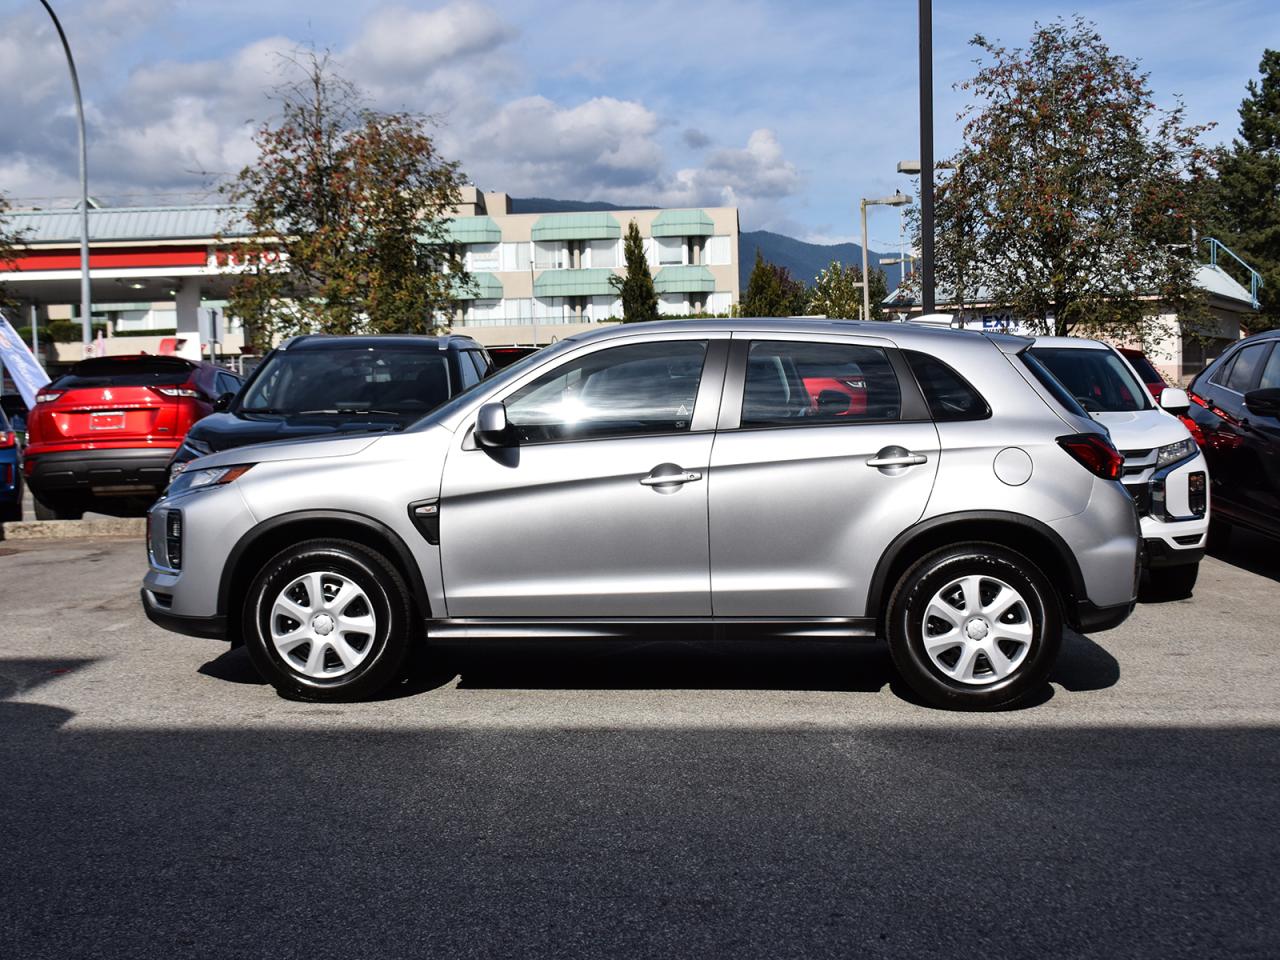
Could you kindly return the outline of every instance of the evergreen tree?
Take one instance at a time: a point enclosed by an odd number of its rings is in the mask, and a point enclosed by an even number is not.
[[[1267,49],[1260,63],[1261,79],[1248,82],[1248,95],[1241,103],[1239,136],[1220,159],[1213,233],[1262,274],[1264,285],[1260,292],[1261,314],[1253,319],[1252,329],[1258,331],[1280,326],[1280,50]]]
[[[804,284],[791,277],[787,268],[766,261],[757,248],[756,260],[741,302],[741,315],[748,317],[781,317],[799,315],[805,311],[808,298]]]
[[[5,215],[9,208],[9,204],[4,195],[0,193],[0,264],[13,260],[17,255],[16,245],[20,243],[21,237],[9,229],[7,219]],[[0,282],[0,308],[14,305],[12,298],[7,294],[6,284]]]
[[[610,277],[611,285],[617,290],[622,301],[623,321],[627,323],[657,320],[659,316],[657,295],[638,227],[634,218],[629,224],[624,244],[626,275]]]

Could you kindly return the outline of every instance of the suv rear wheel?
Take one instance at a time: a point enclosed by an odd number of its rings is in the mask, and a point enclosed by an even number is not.
[[[923,557],[902,576],[891,599],[886,620],[890,651],[895,665],[912,690],[930,705],[954,709],[995,709],[1011,705],[1044,684],[1057,657],[1063,629],[1059,601],[1045,577],[1029,559],[1006,548],[990,543],[968,543],[942,549]]]
[[[81,504],[70,501],[62,502],[57,501],[46,503],[38,498],[33,498],[35,515],[37,520],[78,520],[83,518],[85,507]]]
[[[243,632],[252,662],[264,678],[285,698],[312,701],[340,702],[370,698],[396,678],[404,665],[414,631],[408,590],[398,571],[375,551],[354,542],[327,539],[307,541],[280,551],[253,579],[244,608]]]

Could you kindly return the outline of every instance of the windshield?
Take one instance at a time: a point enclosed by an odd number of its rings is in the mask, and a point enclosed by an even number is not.
[[[1125,363],[1109,349],[1038,347],[1028,351],[1042,363],[1069,392],[1084,410],[1090,413],[1107,412],[1129,412],[1149,409],[1148,394],[1144,386],[1138,383]]]
[[[440,404],[450,396],[450,381],[446,354],[435,349],[388,349],[373,347],[337,347],[276,352],[262,365],[236,404],[239,413],[311,414],[366,413],[418,417]]]

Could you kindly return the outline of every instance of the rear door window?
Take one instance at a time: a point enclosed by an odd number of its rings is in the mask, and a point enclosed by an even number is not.
[[[901,416],[901,391],[885,349],[851,343],[795,341],[754,341],[750,344],[745,378],[741,419],[742,428],[770,426],[896,420]]]
[[[1236,359],[1226,382],[1227,388],[1242,394],[1251,390],[1257,381],[1260,370],[1271,344],[1254,344],[1242,349]]]
[[[1259,380],[1258,389],[1280,389],[1280,349],[1273,348]]]

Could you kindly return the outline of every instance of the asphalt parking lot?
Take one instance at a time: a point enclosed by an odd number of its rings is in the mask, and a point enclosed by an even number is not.
[[[0,954],[8,958],[231,956],[312,957],[702,956],[1275,957],[1280,943],[1280,698],[1280,555],[1264,542],[1239,536],[1225,554],[1206,560],[1194,600],[1142,606],[1124,627],[1091,637],[1070,636],[1051,685],[1025,710],[985,715],[944,714],[912,703],[893,679],[887,654],[877,646],[688,643],[469,648],[439,654],[385,701],[328,707],[285,702],[257,680],[244,654],[216,642],[174,637],[145,622],[136,599],[143,549],[137,541],[0,542],[0,802],[5,838],[0,848]]]

